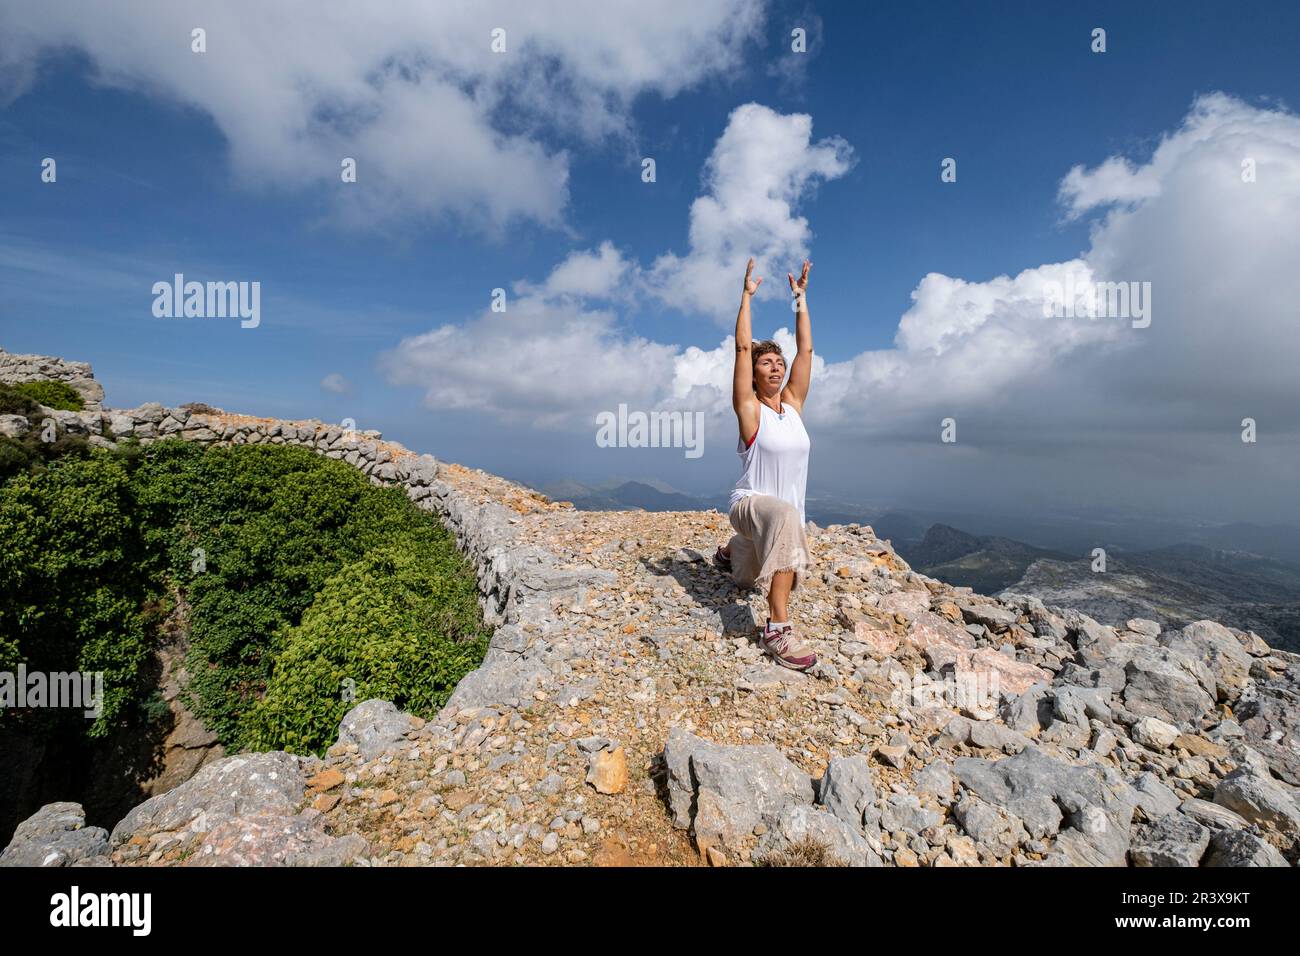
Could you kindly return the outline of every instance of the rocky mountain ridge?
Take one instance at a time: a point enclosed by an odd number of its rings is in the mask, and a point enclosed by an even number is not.
[[[1157,621],[1165,629],[1176,629],[1198,619],[1222,620],[1259,634],[1274,647],[1290,650],[1300,647],[1300,572],[1293,566],[1244,553],[1216,553],[1195,545],[1141,553],[1110,555],[1104,574],[1095,572],[1090,558],[1064,560],[1048,557],[1033,559],[1020,579],[1006,589],[1012,593],[1031,593],[1049,603],[1073,607],[1109,624],[1137,616]]]
[[[77,804],[51,803],[22,824],[0,858],[3,865],[331,865],[569,864],[746,865],[820,859],[857,866],[1066,865],[1293,865],[1300,850],[1300,657],[1272,649],[1256,635],[1203,620],[1173,631],[1139,618],[1117,628],[1025,596],[985,597],[916,573],[867,526],[811,528],[812,567],[792,597],[793,620],[820,656],[806,675],[776,667],[754,643],[766,602],[755,592],[740,593],[705,557],[730,531],[718,512],[582,512],[495,476],[414,453],[372,431],[353,435],[336,426],[149,405],[137,409],[42,413],[106,446],[130,434],[145,443],[171,436],[199,442],[299,444],[347,461],[378,483],[394,483],[450,530],[477,570],[483,615],[497,627],[487,656],[432,721],[410,717],[383,701],[363,701],[342,720],[338,741],[322,759],[282,753],[236,754],[204,765],[192,779],[135,807],[111,830],[87,826]]]

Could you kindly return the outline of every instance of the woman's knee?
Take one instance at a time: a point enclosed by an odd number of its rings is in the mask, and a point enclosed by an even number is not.
[[[799,510],[790,502],[772,497],[767,506],[771,516],[784,522],[788,521],[798,524],[800,519]]]

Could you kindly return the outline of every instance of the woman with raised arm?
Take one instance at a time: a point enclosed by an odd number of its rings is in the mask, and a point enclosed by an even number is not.
[[[738,451],[743,471],[731,494],[729,520],[736,533],[715,555],[715,561],[730,572],[739,587],[755,587],[766,592],[770,613],[759,643],[780,665],[803,671],[816,664],[816,654],[795,635],[786,603],[810,564],[805,533],[804,503],[810,442],[801,417],[810,382],[813,349],[806,293],[810,262],[804,261],[800,279],[787,275],[795,301],[797,353],[786,382],[786,359],[775,341],[752,342],[750,303],[763,278],[753,278],[754,260],[748,261],[736,328],[736,354],[733,378],[733,407],[739,423]]]

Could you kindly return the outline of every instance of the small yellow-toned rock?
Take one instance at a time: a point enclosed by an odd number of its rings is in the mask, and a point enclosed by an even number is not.
[[[954,623],[963,624],[963,618],[960,610],[956,604],[952,602],[942,602],[936,606],[935,610],[941,615]]]
[[[326,791],[338,786],[344,782],[344,775],[336,769],[329,769],[315,775],[307,780],[307,787],[311,790],[319,792]]]
[[[590,784],[600,793],[609,794],[621,793],[627,785],[627,770],[625,750],[621,746],[611,750],[603,750],[592,755],[586,780]]]
[[[448,809],[454,812],[458,812],[474,800],[474,793],[466,789],[457,789],[446,794],[444,798],[444,802]]]
[[[900,867],[917,867],[919,863],[917,856],[911,849],[903,848],[895,851],[893,858],[895,864]]]
[[[1229,756],[1229,749],[1198,735],[1183,734],[1174,740],[1173,746],[1182,748],[1194,756],[1208,757],[1221,760]]]

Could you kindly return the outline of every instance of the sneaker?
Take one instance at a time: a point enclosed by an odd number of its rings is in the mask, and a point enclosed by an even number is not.
[[[760,640],[761,647],[773,656],[778,664],[796,670],[806,670],[816,664],[817,658],[814,652],[796,637],[790,624],[773,626],[769,619]]]

